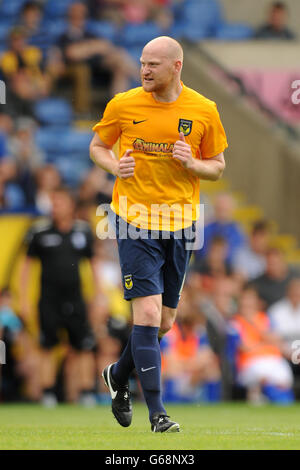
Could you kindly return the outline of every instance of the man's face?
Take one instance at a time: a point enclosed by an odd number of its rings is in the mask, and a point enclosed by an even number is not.
[[[28,27],[33,28],[37,27],[40,23],[42,18],[42,14],[40,9],[37,7],[31,7],[33,8],[28,8],[23,14],[23,18],[24,22]]]
[[[85,5],[81,3],[74,3],[70,8],[68,15],[70,23],[74,26],[80,28],[85,24],[86,16],[87,11]]]
[[[173,81],[175,77],[176,73],[176,61],[166,57],[163,53],[157,50],[149,50],[145,48],[140,59],[141,63],[141,80],[143,88],[147,92],[158,92],[166,89]]]
[[[269,234],[267,230],[262,230],[252,234],[251,239],[251,246],[253,250],[257,253],[262,254],[264,254],[267,248],[269,241]]]
[[[216,219],[220,222],[230,222],[233,220],[234,208],[234,202],[232,198],[229,194],[223,194],[225,195],[221,195],[216,199],[215,204],[215,213]]]
[[[250,290],[242,293],[240,297],[239,304],[239,312],[241,315],[246,317],[256,312],[259,308],[259,304],[257,295],[254,291]]]
[[[267,264],[266,270],[269,275],[270,276],[274,278],[281,277],[282,277],[283,274],[286,268],[286,264],[283,256],[281,252],[273,251],[272,251],[267,254],[266,260]]]
[[[25,46],[25,37],[21,35],[17,34],[10,37],[10,46],[13,51],[18,52],[23,50]]]
[[[287,22],[287,14],[286,10],[279,8],[275,8],[271,11],[270,16],[270,22],[273,26],[275,29],[279,29],[279,30],[285,26]]]
[[[52,195],[52,216],[55,221],[59,221],[63,220],[67,218],[73,217],[74,211],[74,203],[71,197],[67,194],[63,192],[54,192]]]

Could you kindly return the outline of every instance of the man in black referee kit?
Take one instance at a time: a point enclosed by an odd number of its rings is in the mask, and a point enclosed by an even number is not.
[[[92,259],[93,253],[93,237],[88,223],[74,220],[75,201],[66,188],[60,188],[53,193],[52,220],[39,222],[33,225],[27,236],[28,250],[22,274],[23,297],[21,301],[21,307],[24,319],[28,318],[29,310],[27,296],[30,266],[32,258],[38,258],[41,262],[41,294],[39,303],[40,341],[42,349],[41,368],[40,376],[43,393],[42,401],[45,406],[53,406],[57,403],[54,391],[56,376],[56,369],[53,357],[52,350],[59,342],[58,331],[63,328],[68,331],[69,341],[73,349],[78,352],[78,372],[81,389],[81,400],[84,405],[93,399],[92,391],[94,384],[94,358],[91,351],[95,343],[88,320],[85,304],[81,293],[79,269],[79,264],[82,258]]]

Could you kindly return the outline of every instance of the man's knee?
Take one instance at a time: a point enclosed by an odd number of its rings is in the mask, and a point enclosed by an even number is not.
[[[146,305],[141,314],[140,317],[142,317],[144,326],[154,326],[159,323],[160,319],[160,312],[158,308],[154,305]]]
[[[160,304],[157,299],[153,299],[147,297],[141,298],[133,299],[133,303],[134,323],[144,326],[159,326],[161,318],[161,309]]]

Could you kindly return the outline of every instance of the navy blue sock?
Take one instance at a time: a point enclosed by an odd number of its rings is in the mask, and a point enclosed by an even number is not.
[[[135,366],[132,355],[132,333],[128,340],[128,342],[119,359],[117,363],[115,363],[112,369],[112,376],[115,381],[118,385],[125,385],[128,381],[130,374],[134,370]]]
[[[144,395],[149,411],[150,422],[154,412],[161,412],[167,414],[162,402],[161,389],[161,362],[160,347],[158,341],[158,327],[134,325],[132,332],[132,354],[137,372],[140,380]]]

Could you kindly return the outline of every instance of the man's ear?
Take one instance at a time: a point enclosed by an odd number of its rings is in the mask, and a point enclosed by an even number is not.
[[[174,66],[175,66],[175,70],[178,72],[180,72],[182,68],[182,61],[178,60],[176,60]]]

